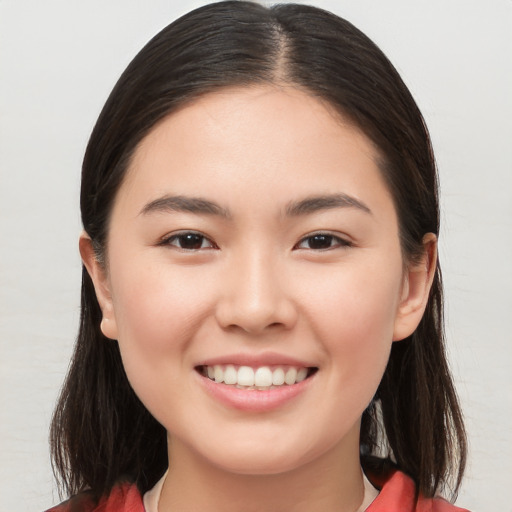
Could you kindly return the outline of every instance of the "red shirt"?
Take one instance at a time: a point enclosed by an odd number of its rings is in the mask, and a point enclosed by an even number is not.
[[[470,512],[465,509],[459,508],[440,498],[420,498],[415,501],[415,486],[413,481],[403,473],[396,471],[384,483],[378,496],[365,512]],[[47,512],[144,512],[142,497],[137,488],[134,484],[124,484],[114,487],[108,496],[102,498],[96,506],[87,493],[82,493],[59,505],[48,510]]]

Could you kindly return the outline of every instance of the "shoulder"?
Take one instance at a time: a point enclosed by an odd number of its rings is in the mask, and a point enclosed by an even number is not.
[[[458,507],[441,498],[426,498],[421,496],[416,499],[416,491],[414,481],[403,473],[399,471],[394,471],[384,479],[375,479],[381,489],[378,496],[366,511],[369,512],[386,512],[390,510],[400,510],[400,512],[468,512],[470,511]]]
[[[93,499],[91,494],[86,491],[78,494],[66,501],[46,511],[47,512],[144,512],[142,497],[135,484],[123,483],[115,486],[109,494],[103,497],[97,502]]]

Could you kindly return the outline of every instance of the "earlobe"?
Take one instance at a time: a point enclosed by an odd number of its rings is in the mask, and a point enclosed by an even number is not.
[[[98,259],[92,241],[88,234],[85,231],[81,233],[79,240],[79,248],[83,264],[92,280],[94,285],[96,296],[102,312],[101,330],[105,336],[111,339],[117,339],[117,325],[116,323],[110,285],[106,271],[103,264]]]
[[[423,238],[423,254],[420,260],[410,265],[405,272],[401,298],[396,315],[393,337],[393,341],[403,340],[412,334],[420,322],[425,310],[436,269],[437,261],[437,238],[435,234],[431,233],[427,233]]]

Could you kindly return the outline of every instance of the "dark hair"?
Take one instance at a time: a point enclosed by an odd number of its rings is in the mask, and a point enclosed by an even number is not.
[[[382,173],[393,196],[399,220],[402,250],[406,264],[423,253],[423,234],[440,232],[436,168],[429,135],[420,111],[394,67],[374,43],[350,23],[326,11],[303,5],[278,5],[268,8],[252,2],[228,1],[203,6],[177,20],[154,37],[131,62],[112,91],[93,130],[83,162],[81,198],[82,221],[100,259],[104,256],[111,210],[131,158],[138,144],[159,121],[186,103],[208,93],[227,86],[247,86],[260,83],[289,84],[329,103],[362,130],[380,151]],[[69,495],[89,487],[97,498],[123,477],[135,482],[143,492],[152,487],[167,467],[166,433],[135,395],[125,375],[117,343],[104,337],[100,329],[101,313],[90,277],[83,268],[80,329],[70,369],[54,415],[51,432],[54,468]],[[373,401],[363,415],[361,430],[362,465],[370,466],[374,454],[391,461],[414,479],[418,491],[428,497],[449,485],[456,493],[464,470],[466,451],[465,430],[444,350],[442,283],[438,265],[424,317],[411,337],[393,345],[386,372]]]

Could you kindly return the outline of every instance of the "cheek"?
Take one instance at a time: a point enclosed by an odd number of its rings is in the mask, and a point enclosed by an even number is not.
[[[184,376],[190,374],[191,366],[188,347],[192,344],[195,335],[204,323],[211,305],[211,297],[201,284],[201,278],[195,279],[186,271],[174,272],[169,267],[163,266],[158,273],[148,265],[138,265],[132,261],[123,266],[118,265],[112,279],[115,318],[118,326],[118,341],[124,368],[130,384],[141,401],[156,419],[165,425],[169,424],[168,415],[172,417],[180,411],[186,410],[186,397],[191,394],[186,390],[190,384]]]
[[[336,374],[355,383],[364,379],[369,379],[377,386],[387,363],[392,342],[394,326],[401,286],[402,270],[400,265],[388,265],[386,272],[380,272],[380,268],[368,266],[361,267],[361,271],[354,270],[350,272],[332,272],[329,279],[324,279],[322,289],[317,288],[315,292],[311,294],[309,315],[311,323],[315,328],[318,339],[324,340],[324,348],[329,364],[338,365]]]
[[[129,379],[138,394],[153,385],[157,375],[164,376],[170,386],[178,377],[178,370],[191,364],[187,359],[187,347],[192,341],[196,332],[208,315],[211,303],[211,296],[201,283],[205,281],[198,276],[194,278],[187,271],[172,272],[170,267],[157,272],[148,265],[138,265],[133,261],[123,265],[118,265],[112,279],[114,310],[118,331],[118,339],[124,366]]]
[[[201,290],[202,277],[182,271],[176,272],[171,267],[160,269],[157,273],[148,263],[139,265],[134,262],[129,262],[125,265],[117,267],[117,271],[112,277],[113,298],[115,315],[118,326],[120,342],[151,347],[157,350],[164,350],[172,340],[186,339],[203,313],[207,301],[205,289]]]

